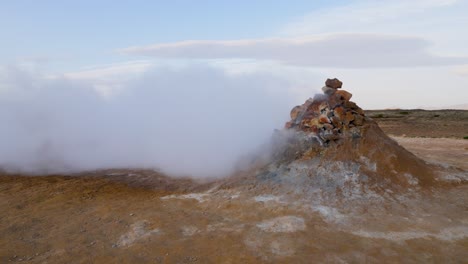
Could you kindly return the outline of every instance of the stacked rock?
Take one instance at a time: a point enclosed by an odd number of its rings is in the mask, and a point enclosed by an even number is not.
[[[326,142],[339,139],[346,132],[356,127],[362,126],[365,121],[364,111],[351,101],[352,94],[344,90],[337,90],[342,88],[342,82],[335,78],[326,80],[325,85],[322,89],[325,95],[317,95],[313,98],[308,99],[303,105],[295,106],[291,111],[291,120],[285,124],[285,128],[290,129],[294,129],[317,134],[320,138]]]

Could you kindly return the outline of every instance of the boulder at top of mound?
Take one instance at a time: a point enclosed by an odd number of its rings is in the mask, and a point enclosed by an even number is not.
[[[329,88],[337,89],[342,88],[343,83],[339,80],[336,78],[332,79],[327,79],[325,83],[326,87],[331,87]]]

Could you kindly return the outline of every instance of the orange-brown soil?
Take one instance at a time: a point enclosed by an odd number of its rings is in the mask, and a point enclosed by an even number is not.
[[[213,193],[203,192],[183,195],[179,192],[132,187],[106,178],[70,177],[51,176],[45,177],[4,176],[0,176],[0,207],[3,212],[0,219],[0,259],[1,263],[25,261],[33,263],[250,263],[269,262],[288,263],[333,262],[345,261],[376,263],[459,262],[467,258],[466,212],[455,210],[465,208],[467,187],[460,186],[445,190],[449,193],[441,200],[430,198],[415,212],[404,210],[411,204],[389,205],[397,208],[361,208],[358,216],[320,205],[311,210],[291,205],[293,201],[282,200],[282,197],[265,195],[251,196],[226,190]],[[442,208],[446,204],[452,208]]]

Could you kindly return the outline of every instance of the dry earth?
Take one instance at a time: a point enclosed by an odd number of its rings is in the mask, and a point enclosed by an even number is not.
[[[468,137],[468,110],[407,110],[398,109],[394,110],[376,110],[366,111],[366,115],[374,119],[385,132],[390,135],[400,136],[415,137],[442,138],[448,138],[463,139],[464,137]]]
[[[113,170],[70,176],[29,177],[3,174],[0,178],[0,263],[18,262],[43,263],[465,263],[468,258],[468,185],[464,182],[455,182],[440,187],[398,196],[389,193],[385,196],[395,201],[390,203],[367,202],[352,208],[332,207],[318,201],[301,201],[288,194],[280,195],[274,192],[243,189],[220,188],[216,183],[195,183],[187,179],[169,179],[155,172],[147,171]],[[468,140],[459,139],[466,135],[468,122],[464,111],[461,118],[449,122],[450,117],[440,119],[431,117],[440,114],[431,112],[425,121],[410,119],[420,111],[411,112],[397,118],[376,118],[385,132],[393,135],[400,144],[427,161],[443,165],[461,173],[468,172]],[[394,116],[394,112],[367,113]],[[438,137],[430,139],[412,136]]]
[[[374,119],[385,132],[407,149],[429,162],[446,166],[451,165],[468,171],[468,110],[404,110],[398,109],[396,110],[378,110],[366,111],[366,114]]]

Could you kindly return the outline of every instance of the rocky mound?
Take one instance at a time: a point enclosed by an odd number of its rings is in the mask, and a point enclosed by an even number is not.
[[[291,120],[286,123],[284,129],[276,131],[273,137],[271,156],[267,162],[257,166],[255,172],[255,182],[273,183],[280,188],[285,188],[297,192],[324,192],[329,194],[351,196],[364,193],[376,193],[402,191],[406,191],[432,185],[434,181],[434,176],[431,167],[423,161],[399,145],[385,134],[371,118],[367,117],[362,109],[355,103],[350,100],[353,94],[341,89],[343,83],[337,79],[328,79],[322,89],[324,93],[308,99],[304,104],[294,107],[291,111]]]

